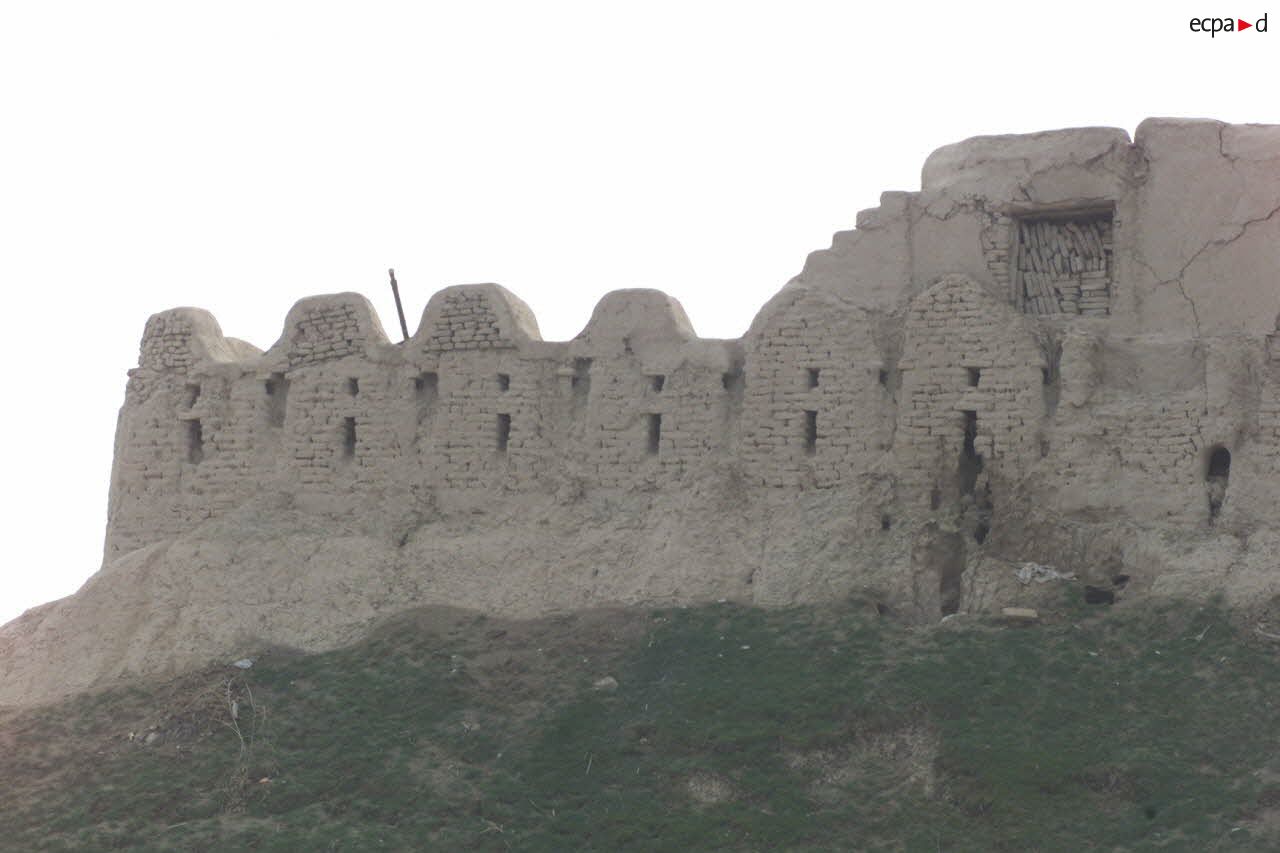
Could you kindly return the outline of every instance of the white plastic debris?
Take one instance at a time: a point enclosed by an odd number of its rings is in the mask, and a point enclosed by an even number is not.
[[[1044,583],[1056,580],[1076,580],[1074,572],[1060,572],[1051,567],[1032,562],[1025,562],[1022,567],[1015,572],[1016,579],[1025,586],[1033,583]]]
[[[244,658],[234,662],[232,665],[242,670],[246,670],[252,667],[254,662],[251,658]]]

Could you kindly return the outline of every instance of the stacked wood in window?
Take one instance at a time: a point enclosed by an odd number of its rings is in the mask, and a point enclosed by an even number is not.
[[[1017,268],[1022,290],[1024,310],[1028,313],[1041,314],[1069,313],[1090,316],[1109,315],[1113,226],[1110,218],[1098,216],[1093,218],[1019,220]]]

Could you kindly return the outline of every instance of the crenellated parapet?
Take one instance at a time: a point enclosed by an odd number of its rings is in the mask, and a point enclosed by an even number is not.
[[[369,300],[356,292],[310,297],[299,301],[289,311],[282,336],[267,354],[267,361],[280,364],[289,369],[350,357],[367,357],[378,348],[390,343]]]
[[[417,331],[411,340],[413,347],[427,353],[517,348],[523,343],[541,340],[536,319],[526,304],[508,290],[496,284],[482,284],[451,287],[436,293],[427,305]]]
[[[226,338],[214,316],[201,308],[176,308],[153,315],[147,321],[140,346],[139,367],[156,371],[171,370],[185,371],[202,362],[231,362],[257,351],[241,341]]]

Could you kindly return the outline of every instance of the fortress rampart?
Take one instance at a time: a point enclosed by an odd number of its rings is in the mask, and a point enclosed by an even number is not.
[[[497,284],[450,287],[433,296],[412,339],[390,343],[365,298],[349,293],[303,299],[288,313],[281,338],[265,352],[223,334],[208,312],[180,307],[149,319],[118,422],[104,567],[77,595],[32,611],[0,630],[0,701],[32,701],[126,674],[171,672],[269,643],[319,650],[356,638],[376,617],[423,604],[447,604],[515,616],[607,604],[731,600],[767,605],[866,598],[912,619],[1051,602],[1057,593],[1018,572],[1033,561],[1119,596],[1221,594],[1238,607],[1280,607],[1280,127],[1152,118],[1135,131],[1094,128],[973,139],[937,150],[924,165],[920,191],[886,193],[763,307],[741,340],[700,340],[677,302],[655,290],[620,290],[604,296],[582,333],[568,342],[543,342],[529,308]]]
[[[604,297],[581,335],[565,343],[542,342],[531,311],[498,285],[453,286],[435,295],[409,341],[390,344],[368,302],[356,293],[307,298],[290,310],[281,339],[264,354],[223,335],[210,314],[177,308],[150,318],[121,415],[107,539],[107,559],[186,529],[264,490],[284,489],[365,507],[419,490],[559,493],[600,489],[679,489],[689,473],[719,458],[739,467],[741,489],[864,488],[883,494],[870,529],[966,516],[960,528],[979,544],[1024,502],[1065,521],[1112,517],[1196,527],[1266,522],[1280,496],[1280,347],[1275,346],[1280,297],[1280,128],[1153,120],[1142,124],[1134,144],[1119,130],[1091,129],[973,140],[940,150],[926,164],[920,193],[888,193],[765,307],[741,341],[699,340],[678,302],[654,290],[622,290]]]

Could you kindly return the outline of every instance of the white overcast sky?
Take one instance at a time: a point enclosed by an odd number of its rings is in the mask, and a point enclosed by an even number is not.
[[[739,2],[556,3],[28,2],[0,4],[0,281],[4,286],[4,489],[0,621],[75,589],[99,567],[116,414],[145,320],[161,309],[188,304],[211,309],[227,333],[265,348],[279,336],[289,305],[305,295],[354,289],[371,297],[391,338],[400,337],[384,271],[396,267],[412,331],[431,292],[449,284],[497,281],[532,305],[546,339],[568,339],[579,332],[601,294],[620,287],[657,287],[681,300],[702,336],[739,337],[761,305],[885,189],[918,189],[920,164],[933,148],[974,135],[1093,125],[1133,128],[1149,115],[1214,117],[1237,122],[1280,123],[1280,5],[1270,10],[1275,32],[1207,36],[1189,32],[1191,14],[1258,18],[1269,9],[1255,0],[1176,2],[969,3]]]

